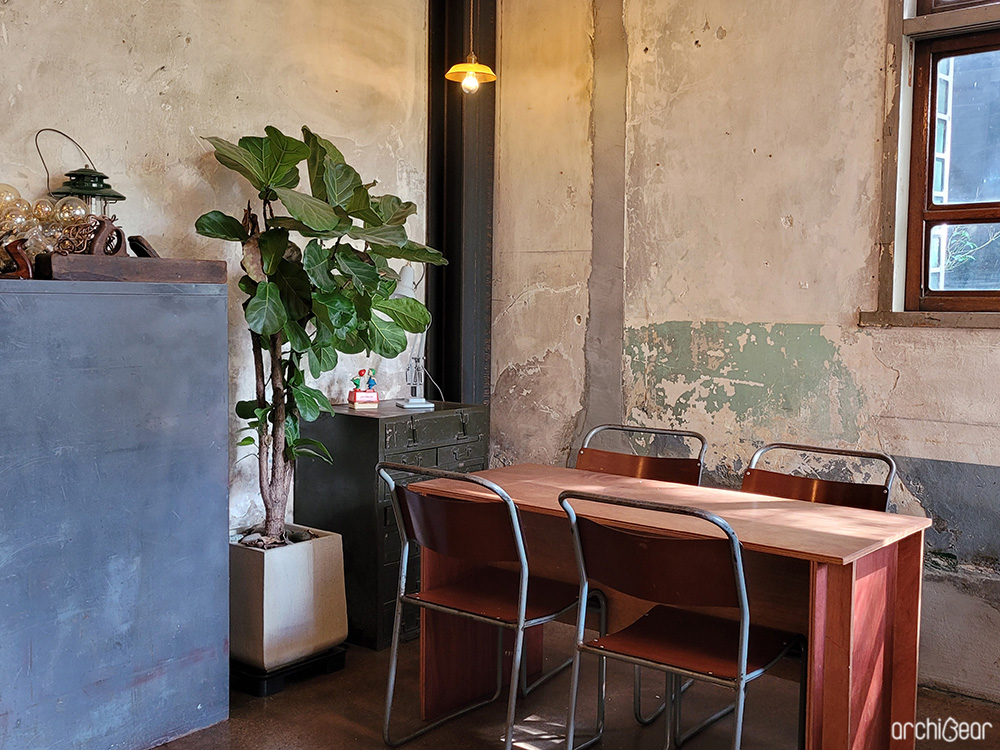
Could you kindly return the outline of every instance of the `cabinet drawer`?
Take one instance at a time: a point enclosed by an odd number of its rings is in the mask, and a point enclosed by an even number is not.
[[[460,465],[475,460],[482,460],[485,456],[485,441],[477,441],[473,442],[461,443],[437,449],[437,465],[441,467],[449,466],[448,467]]]
[[[386,454],[385,461],[392,462],[418,467],[434,467],[438,465],[437,455],[437,451],[433,449],[421,449],[419,450],[410,450],[403,453]],[[402,477],[405,479],[408,475],[403,475],[392,472],[393,479],[398,482],[397,477]]]
[[[470,407],[421,413],[385,420],[383,424],[383,438],[385,451],[390,452],[413,448],[433,447],[465,442],[485,441],[488,427],[488,417],[485,407]]]

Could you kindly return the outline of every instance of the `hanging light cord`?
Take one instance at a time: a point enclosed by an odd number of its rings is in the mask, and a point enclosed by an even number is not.
[[[470,0],[470,21],[469,25],[470,35],[470,45],[469,50],[470,54],[474,54],[473,32],[474,20],[474,0]]]
[[[64,132],[60,130],[52,128],[42,128],[35,133],[34,140],[35,146],[46,175],[46,194],[52,195],[50,188],[50,174],[39,145],[39,137],[42,132],[52,132],[61,135],[75,145],[81,152],[87,160],[89,166],[96,169],[94,163],[80,143]]]

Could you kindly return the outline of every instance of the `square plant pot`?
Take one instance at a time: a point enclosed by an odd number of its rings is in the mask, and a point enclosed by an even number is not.
[[[336,646],[346,638],[348,632],[344,578],[342,540],[339,534],[311,528],[318,538],[267,550],[231,543],[230,548],[230,654],[233,659],[265,672],[284,667]],[[288,524],[289,529],[303,529],[307,527]]]

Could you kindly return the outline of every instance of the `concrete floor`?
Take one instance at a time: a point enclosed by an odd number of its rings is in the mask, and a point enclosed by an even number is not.
[[[344,671],[291,684],[270,698],[254,698],[234,692],[231,697],[231,720],[161,746],[165,750],[314,750],[325,748],[340,750],[377,750],[384,747],[381,736],[388,653],[351,647]],[[796,748],[797,683],[766,675],[749,686],[743,748],[777,750]],[[545,750],[562,746],[569,682],[568,670],[519,702],[515,747],[525,750]],[[631,716],[632,674],[629,666],[609,663],[607,725],[602,748],[661,749],[663,734],[662,718],[650,727],[640,727]],[[917,718],[993,722],[984,742],[917,742],[917,748],[1000,748],[1000,706],[929,690],[920,690]],[[496,750],[501,747],[505,710],[505,694],[498,701],[408,744],[407,748],[459,748]],[[403,644],[394,723],[398,719],[403,730],[412,727],[417,715],[416,686],[418,643]],[[702,684],[694,686],[684,697],[685,723],[691,723],[727,701],[727,691]],[[710,750],[730,747],[732,720],[727,718],[683,747],[687,750]],[[578,728],[591,725],[596,661],[584,661]],[[546,659],[556,659],[570,652],[571,628],[558,623],[547,626]],[[648,705],[652,705],[662,681],[649,679],[645,684]]]

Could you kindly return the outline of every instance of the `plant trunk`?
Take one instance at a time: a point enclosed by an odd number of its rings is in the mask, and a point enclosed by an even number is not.
[[[270,480],[267,489],[262,485],[262,497],[265,507],[265,537],[281,538],[284,533],[285,514],[292,477],[292,461],[288,459],[285,450],[286,388],[280,353],[283,343],[282,335],[278,333],[269,337],[269,351],[271,370],[271,400],[273,420],[271,438]],[[260,452],[264,457],[267,453],[266,446],[261,445]]]

